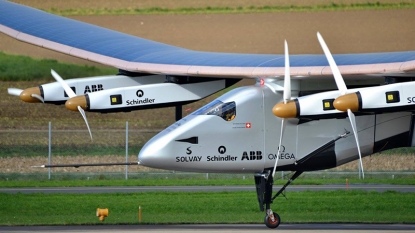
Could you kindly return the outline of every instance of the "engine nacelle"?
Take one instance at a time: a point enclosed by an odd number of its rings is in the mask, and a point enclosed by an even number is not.
[[[108,76],[104,76],[84,78],[69,79],[64,81],[74,90],[76,95],[81,95],[98,92],[104,90],[115,88],[134,86],[158,83],[163,83],[166,79],[166,75],[155,75],[136,77],[132,77],[121,75],[112,75]],[[62,104],[66,102],[69,98],[62,87],[57,81],[52,83],[44,84],[37,87],[29,88],[23,91],[20,95],[21,99],[26,102],[42,102],[37,98],[33,98],[33,94],[41,97],[45,103]]]
[[[406,82],[380,86],[351,89],[348,90],[349,94],[339,96],[339,91],[331,91],[299,97],[290,101],[285,104],[282,102],[274,106],[273,111],[274,115],[283,118],[297,118],[320,119],[325,119],[346,116],[345,112],[349,109],[354,112],[375,113],[406,111],[415,111],[415,94],[412,93],[415,88],[415,82]]]
[[[376,113],[398,111],[411,111],[415,110],[415,95],[413,90],[415,89],[415,82],[406,82],[402,83],[390,84],[386,85],[359,89],[350,90],[355,92],[344,95],[337,98],[336,99],[333,104],[335,108],[341,111],[346,111],[350,109],[354,112],[371,112]]]
[[[193,102],[204,98],[229,86],[234,84],[239,80],[206,79],[200,79],[203,81],[197,82],[190,82],[181,84],[175,83],[162,83],[141,85],[137,85],[126,87],[108,89],[102,91],[89,93],[83,96],[78,96],[71,99],[66,102],[66,107],[71,110],[77,111],[77,107],[81,106],[84,110],[94,112],[115,112],[154,108],[167,107],[181,105]]]
[[[303,96],[291,100],[285,104],[282,102],[275,105],[272,110],[275,115],[281,118],[296,118],[319,119],[326,119],[344,116],[346,116],[345,113],[334,108],[333,103],[335,99],[339,96],[339,91],[328,91],[330,92],[325,92]]]

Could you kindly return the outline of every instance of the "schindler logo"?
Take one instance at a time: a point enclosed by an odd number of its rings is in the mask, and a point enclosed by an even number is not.
[[[144,92],[142,90],[138,90],[136,93],[137,97],[139,97],[139,98],[144,96]]]
[[[214,156],[207,156],[207,162],[220,162],[235,161],[237,160],[237,156],[225,155],[226,151],[226,147],[224,146],[219,146],[218,149],[218,151],[220,155]]]
[[[126,105],[133,105],[150,104],[155,103],[155,99],[152,99],[147,98],[143,99],[138,99],[130,100],[126,100]],[[138,98],[140,98],[144,97],[144,91],[142,90],[137,90],[136,94]]]
[[[227,153],[226,152],[226,147],[225,146],[221,146],[218,148],[218,152],[221,154]]]

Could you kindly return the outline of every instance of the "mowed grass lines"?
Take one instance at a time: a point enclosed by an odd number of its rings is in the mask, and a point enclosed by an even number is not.
[[[311,5],[295,5],[291,4],[283,5],[274,5],[256,6],[252,5],[231,7],[233,6],[217,6],[195,7],[188,7],[168,8],[156,6],[145,8],[134,7],[120,8],[78,8],[61,9],[53,8],[43,9],[46,11],[55,14],[67,16],[78,15],[120,15],[143,14],[210,14],[253,13],[280,12],[300,12],[323,11],[371,10],[394,9],[406,9],[415,8],[415,3],[410,1],[406,2],[391,3],[370,2],[360,3],[344,3],[336,4],[338,3]]]
[[[0,225],[52,225],[81,224],[138,224],[138,206],[142,206],[143,216],[143,224],[216,223],[262,223],[265,213],[259,211],[258,204],[256,200],[256,192],[223,192],[217,193],[195,192],[162,192],[136,193],[94,194],[0,194]],[[321,191],[315,192],[308,191],[287,193],[288,199],[278,197],[274,203],[284,223],[330,222],[345,223],[415,223],[415,209],[410,203],[415,203],[415,196],[410,193],[404,193],[388,192],[382,193],[358,191]],[[95,214],[96,208],[109,208],[109,216],[104,222],[100,223]]]

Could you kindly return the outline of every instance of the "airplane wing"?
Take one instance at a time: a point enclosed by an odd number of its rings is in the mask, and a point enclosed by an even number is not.
[[[48,13],[22,5],[0,0],[0,31],[16,39],[66,54],[133,72],[176,75],[215,77],[235,77],[239,78],[274,77],[284,77],[284,55],[220,53],[196,51],[173,46],[145,39]],[[333,55],[340,70],[347,80],[348,75],[389,76],[404,76],[411,73],[415,73],[415,51],[408,51],[404,52],[373,53],[359,54],[347,54]],[[332,73],[325,56],[321,55],[291,55],[291,77],[296,79],[323,77],[331,77]]]

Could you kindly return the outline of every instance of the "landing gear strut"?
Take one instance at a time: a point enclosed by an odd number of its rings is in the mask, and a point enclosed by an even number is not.
[[[302,171],[296,171],[292,177],[288,181],[274,196],[272,196],[273,180],[271,173],[271,171],[268,171],[264,173],[259,173],[255,175],[255,181],[258,201],[261,212],[262,211],[266,210],[266,214],[264,220],[265,225],[270,228],[277,228],[280,223],[280,216],[276,213],[271,210],[270,206],[274,199],[280,195],[286,188],[290,184],[298,177],[304,172]],[[265,209],[264,207],[265,204]]]

